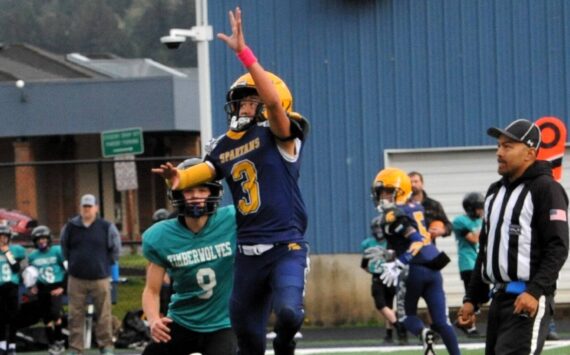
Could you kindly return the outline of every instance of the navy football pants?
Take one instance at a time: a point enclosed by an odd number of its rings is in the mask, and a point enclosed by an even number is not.
[[[294,354],[295,344],[293,338],[302,325],[304,317],[304,306],[303,302],[307,264],[308,246],[303,243],[292,243],[278,245],[261,255],[247,256],[239,252],[236,257],[235,264],[233,292],[230,301],[230,311],[231,323],[238,340],[239,355],[264,355],[266,346],[266,329],[271,309],[275,313],[276,319],[275,329],[277,336],[273,343],[276,355]]]
[[[409,331],[415,335],[419,335],[425,326],[417,315],[417,309],[419,298],[422,297],[426,302],[432,321],[431,328],[440,334],[449,354],[453,355],[460,354],[456,335],[449,321],[449,318],[445,295],[443,289],[443,283],[440,271],[434,270],[421,265],[411,264],[407,280],[405,283],[406,291],[404,304],[406,317],[404,321],[404,325]]]

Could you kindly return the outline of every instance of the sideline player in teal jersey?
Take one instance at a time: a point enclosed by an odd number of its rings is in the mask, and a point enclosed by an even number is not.
[[[16,319],[19,307],[19,297],[18,290],[20,282],[20,277],[19,272],[21,268],[20,262],[25,259],[26,254],[25,250],[22,246],[10,244],[11,239],[13,235],[9,226],[4,225],[0,225],[0,323],[0,354],[16,354]]]
[[[236,248],[236,233],[235,210],[233,206],[217,208],[223,193],[222,185],[218,182],[209,182],[198,186],[181,190],[170,190],[169,195],[172,203],[179,213],[178,218],[165,220],[152,225],[143,235],[143,254],[149,261],[146,283],[142,298],[143,309],[149,322],[153,341],[142,354],[185,354],[199,352],[204,355],[232,355],[237,351],[235,337],[231,329],[228,306],[233,283],[233,265]],[[161,317],[159,311],[160,294],[163,278],[166,272],[170,275],[174,290],[166,317]],[[177,168],[183,170],[200,163],[201,159],[194,158],[184,161]]]
[[[61,354],[65,349],[62,331],[62,300],[64,292],[66,274],[62,252],[59,245],[52,246],[52,237],[50,229],[47,226],[41,225],[34,228],[32,232],[32,239],[36,249],[28,255],[28,259],[29,265],[37,269],[38,276],[35,285],[31,286],[30,292],[38,295],[39,308],[42,312],[41,317],[45,325],[46,334],[49,346],[49,354]]]
[[[484,208],[484,195],[476,191],[466,194],[462,202],[463,207],[466,214],[458,216],[453,220],[453,230],[456,239],[458,251],[458,262],[461,280],[463,281],[465,292],[467,292],[468,288],[475,265],[479,248],[479,236],[482,225],[482,220]],[[474,321],[473,325],[467,329],[456,324],[461,330],[465,332],[468,336],[475,337],[479,335]]]

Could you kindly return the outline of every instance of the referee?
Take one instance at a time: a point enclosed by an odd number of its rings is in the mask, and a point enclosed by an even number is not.
[[[497,150],[498,172],[503,178],[490,186],[485,199],[484,222],[480,237],[480,248],[472,278],[462,307],[459,312],[462,322],[473,319],[474,310],[488,299],[488,295],[480,291],[486,289],[484,283],[492,285],[492,301],[489,309],[486,344],[486,355],[497,354],[539,354],[542,350],[548,330],[548,324],[553,314],[554,303],[553,299],[559,273],[568,255],[568,198],[562,186],[553,179],[550,163],[536,160],[542,134],[536,125],[525,119],[517,119],[504,129],[490,128],[487,133],[498,140]]]

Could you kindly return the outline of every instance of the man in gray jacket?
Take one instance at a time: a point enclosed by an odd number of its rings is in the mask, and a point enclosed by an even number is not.
[[[119,232],[114,224],[103,219],[97,217],[98,207],[95,195],[87,194],[81,197],[80,215],[73,218],[63,227],[60,238],[63,255],[68,264],[68,294],[69,316],[69,354],[82,354],[84,349],[84,336],[85,312],[89,296],[91,297],[94,307],[97,321],[95,329],[98,346],[102,354],[113,354],[110,280],[112,264],[118,261],[121,244]]]

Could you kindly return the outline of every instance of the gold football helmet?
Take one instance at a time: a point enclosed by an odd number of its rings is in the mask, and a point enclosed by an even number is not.
[[[258,96],[257,89],[250,73],[246,73],[238,78],[231,86],[227,93],[226,98],[225,110],[228,115],[228,122],[231,130],[236,131],[243,131],[250,127],[253,123],[265,120],[267,119],[267,114],[262,102],[259,103],[254,117],[239,117],[240,101],[249,96]],[[285,82],[274,73],[266,72],[269,76],[278,93],[281,100],[281,104],[287,113],[292,112],[293,100],[292,95]]]
[[[386,207],[385,204],[405,204],[411,195],[412,190],[410,178],[403,170],[396,168],[390,167],[382,170],[377,174],[372,184],[372,199],[376,206],[381,207]],[[393,191],[393,201],[384,201],[382,198],[382,191]]]

